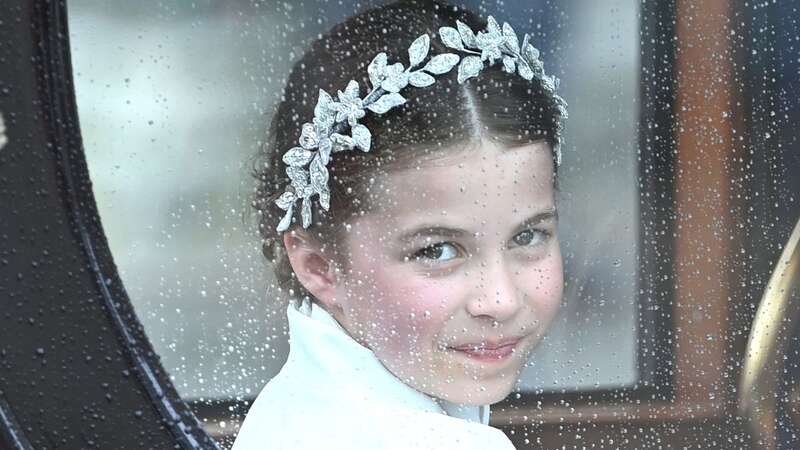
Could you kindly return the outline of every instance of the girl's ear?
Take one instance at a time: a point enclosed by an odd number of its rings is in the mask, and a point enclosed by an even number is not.
[[[336,275],[334,260],[323,252],[317,240],[312,238],[306,231],[295,228],[285,232],[283,236],[284,243],[291,266],[298,280],[306,289],[310,293],[330,311],[337,309],[335,297]]]

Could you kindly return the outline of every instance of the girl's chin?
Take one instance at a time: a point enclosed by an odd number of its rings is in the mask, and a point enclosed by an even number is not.
[[[428,392],[428,394],[454,403],[477,406],[497,403],[507,398],[512,392],[516,384],[519,373],[510,371],[503,374],[499,374],[494,377],[475,380],[470,378],[462,378],[461,380],[455,381],[445,386],[440,386],[439,392]]]
[[[430,381],[431,371],[426,371],[425,376],[421,377],[419,371],[420,364],[418,360],[412,361],[403,360],[401,364],[391,364],[387,366],[396,376],[414,388],[428,395],[455,403],[474,406],[492,404],[504,400],[514,388],[527,356],[525,351],[532,347],[529,342],[521,341],[513,353],[499,352],[482,352],[466,353],[454,349],[440,350],[438,363],[432,365],[435,369],[434,381]],[[427,379],[429,382],[420,384],[421,379]],[[444,368],[448,368],[443,371],[438,371]],[[449,383],[443,380],[451,380]]]
[[[473,382],[468,386],[464,386],[451,395],[446,394],[438,397],[454,403],[473,406],[489,405],[500,402],[507,398],[511,393],[513,389],[513,385],[509,386],[499,386],[495,388],[490,388],[484,385],[479,385]]]

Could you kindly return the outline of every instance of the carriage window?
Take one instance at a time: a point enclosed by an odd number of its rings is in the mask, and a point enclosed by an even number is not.
[[[375,10],[395,0],[165,2],[11,0],[14,18],[0,25],[0,42],[10,49],[0,60],[0,277],[0,448],[119,447],[132,440],[149,447],[219,448],[259,446],[283,432],[285,439],[329,437],[327,433],[306,433],[310,425],[377,433],[383,442],[428,435],[375,424],[370,393],[402,392],[417,401],[424,429],[445,435],[433,410],[492,425],[475,429],[519,448],[800,448],[799,330],[800,220],[797,81],[800,8],[792,2],[747,2],[452,0],[471,24],[495,16],[478,37],[462,27],[430,34],[431,53],[456,51],[405,79],[395,65],[384,65],[372,50],[384,48],[390,62],[426,61],[429,43],[420,32],[455,22],[455,12],[432,11],[433,2],[414,0]],[[310,319],[287,305],[309,290],[317,297]],[[264,257],[285,239],[292,244],[276,273]],[[302,231],[309,195],[320,251]],[[314,375],[313,382],[276,373],[310,361],[300,373]],[[562,105],[554,90],[569,104],[563,141],[558,121]],[[286,224],[281,208],[301,233],[271,233]],[[537,46],[515,51],[514,32]],[[323,212],[327,173],[333,213]],[[541,76],[538,51],[546,73],[560,77],[559,84]],[[322,271],[330,250],[345,250]],[[306,420],[327,407],[323,422]],[[270,174],[258,185],[253,172]],[[562,154],[547,146],[560,141]]]
[[[183,2],[179,3],[71,0],[69,18],[74,74],[85,151],[104,228],[125,286],[147,333],[183,398],[207,400],[252,399],[282,365],[288,350],[285,312],[264,259],[249,201],[255,183],[250,175],[253,156],[259,151],[288,71],[311,40],[340,20],[374,2]],[[641,207],[652,199],[646,190],[654,174],[643,170],[640,131],[640,16],[636,0],[607,2],[456,2],[509,21],[519,33],[528,32],[542,53],[547,72],[561,78],[560,92],[569,105],[558,196],[560,232],[565,274],[564,299],[553,326],[526,366],[518,386],[519,393],[610,390],[631,387],[655,377],[655,355],[659,355],[659,334],[669,314],[655,314],[670,297],[651,282],[655,265],[642,246],[652,245],[654,228],[669,217],[642,217]],[[670,255],[659,250],[658,256],[668,263]]]

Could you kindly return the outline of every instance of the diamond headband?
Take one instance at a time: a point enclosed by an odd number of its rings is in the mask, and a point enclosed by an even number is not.
[[[332,153],[357,149],[366,153],[370,150],[372,137],[369,129],[357,121],[365,116],[367,110],[377,114],[383,114],[407,101],[399,92],[409,85],[419,88],[430,86],[436,81],[433,75],[445,74],[458,64],[457,81],[461,83],[479,74],[487,61],[489,67],[500,61],[505,72],[518,74],[526,80],[540,79],[543,87],[554,99],[562,119],[567,117],[566,102],[555,93],[560,80],[545,74],[538,50],[529,43],[529,35],[525,34],[521,44],[511,26],[507,22],[501,26],[489,15],[486,30],[475,33],[464,23],[456,21],[457,28],[441,27],[438,33],[444,45],[459,52],[434,55],[422,66],[430,51],[430,37],[424,34],[415,39],[408,49],[409,65],[406,69],[401,63],[388,64],[386,53],[380,52],[369,64],[367,70],[372,89],[362,99],[358,83],[352,79],[343,91],[338,91],[338,102],[320,88],[312,122],[303,124],[298,146],[288,150],[282,157],[290,182],[285,191],[274,203],[286,213],[276,228],[279,233],[289,229],[297,202],[301,202],[300,212],[303,228],[308,228],[312,220],[312,196],[317,193],[321,207],[327,211],[330,206],[329,174],[327,168]],[[558,123],[555,139],[556,166],[561,164],[561,123]],[[350,135],[343,134],[349,127]]]

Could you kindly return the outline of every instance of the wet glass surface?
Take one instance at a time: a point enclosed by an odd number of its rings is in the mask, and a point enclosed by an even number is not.
[[[288,67],[311,37],[333,24],[337,14],[327,3],[301,3],[276,7],[257,4],[175,6],[77,1],[70,4],[71,41],[78,103],[86,151],[105,230],[127,289],[141,320],[181,393],[188,398],[228,398],[254,395],[282,364],[286,350],[283,310],[271,307],[270,270],[263,264],[247,199],[253,185],[247,171],[250,158],[257,152]],[[525,391],[626,386],[637,380],[638,193],[637,189],[638,39],[636,6],[621,3],[560,5],[543,2],[539,4],[484,5],[500,20],[509,20],[521,32],[530,32],[543,54],[548,72],[561,77],[561,91],[570,106],[559,195],[560,223],[566,274],[565,301],[550,333],[532,356],[519,387]]]

